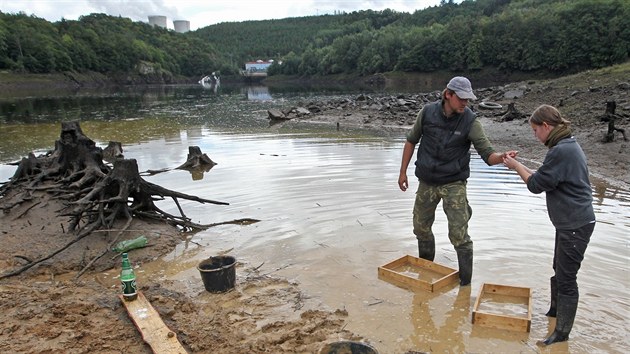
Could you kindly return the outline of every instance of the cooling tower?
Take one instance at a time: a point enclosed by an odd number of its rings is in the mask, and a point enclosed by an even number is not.
[[[190,31],[190,22],[185,20],[173,20],[174,30],[179,33],[184,33]]]
[[[167,28],[167,17],[165,16],[150,16],[148,17],[149,23],[150,25],[154,26],[158,26],[163,28]]]

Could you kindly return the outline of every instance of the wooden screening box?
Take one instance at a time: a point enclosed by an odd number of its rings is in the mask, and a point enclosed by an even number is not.
[[[530,288],[501,285],[484,283],[476,300],[473,308],[472,317],[472,323],[488,327],[518,331],[529,332],[531,325],[532,301],[532,291]]]
[[[424,289],[432,292],[459,281],[459,272],[455,269],[451,268],[423,259],[407,255],[400,258],[378,268],[378,272],[379,278],[392,281],[406,287]]]

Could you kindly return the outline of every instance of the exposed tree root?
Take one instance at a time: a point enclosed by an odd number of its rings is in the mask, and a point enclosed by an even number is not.
[[[90,228],[86,228],[84,232],[80,234],[72,240],[62,247],[47,255],[23,266],[11,272],[0,275],[0,280],[17,275],[18,275],[27,270],[51,258],[65,250],[74,244],[90,234],[93,230]],[[92,226],[94,227],[97,225],[93,224]]]
[[[83,134],[78,122],[63,122],[61,128],[60,139],[55,142],[55,150],[38,157],[32,154],[21,160],[13,177],[0,187],[0,209],[7,214],[16,206],[33,199],[33,191],[44,192],[52,198],[61,200],[64,206],[58,215],[69,217],[67,231],[79,235],[59,249],[12,272],[2,275],[0,279],[16,275],[54,256],[95,231],[112,229],[118,219],[127,219],[127,225],[117,234],[116,239],[124,232],[133,218],[143,218],[165,222],[184,231],[199,230],[224,223],[205,225],[192,222],[185,214],[180,204],[181,199],[227,206],[229,203],[207,199],[170,190],[144,180],[139,174],[137,161],[133,159],[123,159],[120,143],[110,142],[108,156],[113,165],[103,163],[103,150],[96,146],[94,142]],[[215,164],[196,147],[190,147],[189,161],[178,168],[210,168]],[[173,215],[158,208],[154,202],[170,198],[177,206],[180,215]],[[42,201],[38,201],[22,212],[17,218],[21,217]],[[101,255],[89,263],[77,276],[78,277],[98,259]]]
[[[76,280],[86,271],[99,259],[109,252],[118,240],[121,235],[128,229],[130,225],[133,220],[130,216],[126,223],[123,227],[117,234],[115,238],[110,242],[105,250],[99,255],[95,257],[78,273],[77,274],[74,279]]]

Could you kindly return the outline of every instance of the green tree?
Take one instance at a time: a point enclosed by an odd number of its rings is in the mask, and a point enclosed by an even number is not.
[[[418,28],[409,35],[407,39],[407,45],[411,48],[401,56],[396,68],[397,70],[404,71],[431,72],[439,69],[443,67],[441,62],[442,58],[441,44],[438,37],[445,27],[436,24],[428,28]]]
[[[630,54],[630,2],[626,0],[451,0],[410,14],[390,10],[376,11],[371,10],[274,20],[221,23],[184,34],[119,17],[97,14],[83,16],[77,21],[62,20],[53,24],[33,16],[0,13],[0,68],[40,73],[71,70],[107,73],[134,71],[142,62],[166,74],[198,77],[209,72],[237,73],[245,62],[258,59],[275,59],[284,63],[272,66],[268,74],[307,75],[324,75],[345,73],[366,75],[394,70],[428,72],[438,70],[466,71],[479,69],[489,66],[508,71],[567,71],[606,66],[627,60]]]

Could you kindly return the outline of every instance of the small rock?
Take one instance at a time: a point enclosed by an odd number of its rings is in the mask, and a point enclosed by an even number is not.
[[[281,111],[277,109],[270,109],[267,111],[269,119],[285,119],[286,117],[286,115]]]

